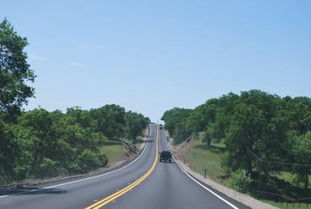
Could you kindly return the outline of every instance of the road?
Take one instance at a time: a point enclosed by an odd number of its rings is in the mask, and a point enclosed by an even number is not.
[[[178,166],[176,162],[170,163],[159,163],[155,158],[157,151],[168,150],[165,133],[164,131],[159,129],[157,125],[150,125],[150,132],[144,149],[138,158],[125,166],[109,172],[96,176],[68,181],[50,183],[41,185],[29,191],[4,196],[0,196],[0,209],[59,209],[100,208],[105,204],[104,208],[117,209],[135,208],[136,209],[178,209],[205,208],[217,209],[232,208],[247,208],[246,206],[219,193],[215,195],[189,178]]]

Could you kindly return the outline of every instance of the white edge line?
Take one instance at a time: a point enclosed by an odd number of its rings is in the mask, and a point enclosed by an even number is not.
[[[174,155],[174,154],[172,155],[174,159],[181,171],[185,174],[196,183],[209,192],[224,202],[230,206],[235,209],[239,209],[239,208],[217,194],[202,184],[194,178],[189,174],[182,168],[177,160]],[[165,136],[165,140],[167,148],[170,149],[168,145],[166,137],[166,133],[164,131]]]
[[[95,176],[90,177],[73,181],[68,182],[51,186],[46,187],[38,189],[36,189],[28,191],[13,193],[8,195],[4,195],[0,196],[0,199],[21,194],[30,193],[43,190],[46,189],[58,187],[66,185],[72,184],[89,180],[97,178],[111,174],[119,171],[123,170],[128,167],[134,163],[139,159],[140,159],[143,154],[145,151],[148,144],[148,143],[149,142],[145,141],[145,145],[142,152],[140,154],[137,158],[130,163],[126,165],[125,166],[109,172]],[[147,141],[148,140],[151,134],[151,129],[149,129],[149,134],[147,138]]]

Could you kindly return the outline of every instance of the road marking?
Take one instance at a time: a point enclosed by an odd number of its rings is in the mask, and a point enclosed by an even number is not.
[[[155,156],[154,161],[151,167],[145,174],[135,181],[129,185],[125,187],[117,192],[116,192],[93,204],[85,208],[86,209],[98,209],[104,206],[113,201],[119,197],[125,194],[133,189],[141,183],[148,177],[149,177],[154,170],[157,164],[158,160],[158,155],[159,131],[159,126],[157,129],[156,145]]]
[[[139,159],[140,159],[149,143],[146,140],[143,150],[137,158],[130,163],[118,169],[102,174],[90,177],[64,183],[55,185],[42,188],[38,189],[35,189],[27,191],[14,193],[8,195],[4,195],[0,196],[0,200],[2,198],[4,198],[17,195],[30,193],[43,190],[46,189],[54,188],[67,185],[81,182],[89,180],[94,179],[111,174],[125,169],[134,163]],[[151,134],[151,130],[149,127],[149,133],[147,139],[148,140]]]
[[[183,169],[175,157],[174,154],[172,155],[176,163],[182,172],[196,183],[203,188],[221,200],[230,206],[235,209],[239,209],[239,208],[228,201],[210,189],[206,187],[206,186],[202,184],[194,178],[188,173]],[[166,132],[165,135],[165,139],[167,148],[169,149],[169,148],[166,138]]]

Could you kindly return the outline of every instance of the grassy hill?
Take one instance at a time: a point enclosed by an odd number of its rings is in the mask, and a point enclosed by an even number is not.
[[[221,159],[226,150],[225,144],[219,143],[213,143],[209,146],[201,141],[200,137],[196,137],[177,146],[179,154],[183,160],[185,162],[190,166],[192,170],[204,176],[206,168],[207,175],[209,178],[217,182],[228,186],[228,178],[229,176],[221,165]],[[311,204],[303,203],[295,203],[295,201],[291,201],[288,199],[296,199],[300,198],[311,197],[311,188],[303,189],[302,186],[295,183],[294,176],[286,172],[278,173],[271,176],[271,179],[267,180],[264,185],[261,186],[259,192],[258,185],[253,185],[251,190],[246,193],[256,198],[281,208],[311,208]]]

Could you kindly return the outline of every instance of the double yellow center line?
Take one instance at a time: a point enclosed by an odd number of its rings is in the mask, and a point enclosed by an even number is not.
[[[95,203],[85,208],[86,209],[97,209],[101,208],[109,203],[114,200],[128,192],[134,188],[146,179],[147,177],[151,175],[151,174],[154,170],[158,161],[158,152],[159,134],[159,128],[157,128],[156,146],[155,157],[155,158],[151,167],[145,174],[135,181],[129,185],[122,189],[114,193]]]

